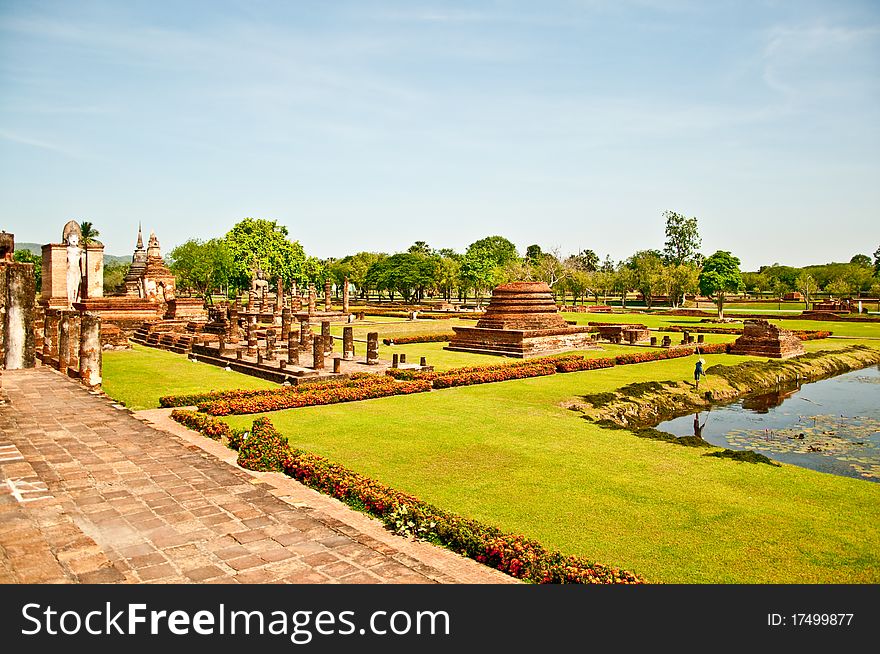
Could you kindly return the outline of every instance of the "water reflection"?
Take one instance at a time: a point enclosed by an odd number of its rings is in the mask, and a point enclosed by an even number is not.
[[[711,411],[691,414],[659,424],[656,428],[680,437],[694,435],[714,445],[732,449],[753,450],[777,460],[825,472],[880,482],[880,367],[872,367],[800,386],[782,388],[756,396],[749,397],[730,405],[713,407]]]
[[[768,413],[770,409],[780,406],[785,400],[789,398],[801,388],[800,384],[786,389],[778,389],[771,392],[744,398],[741,402],[742,408],[748,410],[763,414]]]

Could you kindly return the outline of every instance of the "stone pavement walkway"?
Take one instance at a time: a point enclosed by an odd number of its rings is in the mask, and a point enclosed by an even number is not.
[[[3,371],[2,385],[9,402],[0,406],[0,583],[514,583],[513,579],[441,548],[404,539],[387,532],[378,522],[277,473],[251,473],[231,464],[235,453],[170,421],[164,412],[143,412],[141,419],[49,369]]]

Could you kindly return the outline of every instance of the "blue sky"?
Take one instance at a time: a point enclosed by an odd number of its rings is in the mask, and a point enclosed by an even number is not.
[[[488,234],[504,234],[523,250],[531,242],[566,253],[590,248],[619,260],[640,248],[662,247],[664,209],[699,217],[705,253],[731,249],[748,269],[774,262],[801,265],[872,253],[880,242],[880,2],[704,2],[681,0],[530,2],[0,2],[0,226],[24,241],[56,242],[67,219],[95,222],[111,254],[130,252],[138,221],[155,231],[166,248],[192,237],[217,237],[244,216],[278,219],[313,256],[339,256],[361,250],[401,251],[416,240],[459,249]]]

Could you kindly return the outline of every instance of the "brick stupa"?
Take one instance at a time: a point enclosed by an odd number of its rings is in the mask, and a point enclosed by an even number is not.
[[[789,358],[804,354],[805,350],[802,341],[790,331],[781,329],[765,320],[745,320],[743,335],[736,339],[730,351],[732,354],[757,356],[775,358]]]
[[[514,282],[495,287],[489,306],[475,327],[453,327],[454,337],[445,349],[521,358],[544,355],[579,349],[598,349],[591,337],[588,327],[569,326],[559,313],[549,286],[542,282]]]

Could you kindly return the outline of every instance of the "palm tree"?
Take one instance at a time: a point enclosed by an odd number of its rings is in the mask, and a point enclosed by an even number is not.
[[[84,221],[80,223],[82,236],[82,242],[85,258],[85,270],[88,271],[89,262],[88,261],[88,245],[97,244],[101,243],[96,239],[100,234],[99,230],[95,229],[93,225],[90,221]],[[87,281],[88,277],[87,272],[83,277],[82,291],[79,296],[84,299],[88,297]]]
[[[82,235],[82,244],[87,245],[95,243],[100,243],[97,239],[100,234],[99,230],[95,229],[92,223],[88,221],[80,222],[80,227]]]

